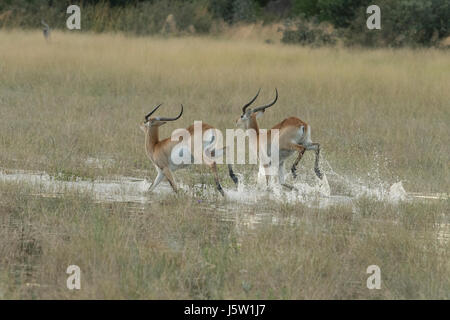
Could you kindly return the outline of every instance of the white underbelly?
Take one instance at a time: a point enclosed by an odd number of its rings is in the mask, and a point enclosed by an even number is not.
[[[169,167],[171,171],[175,171],[179,169],[182,169],[187,167],[194,162],[194,160],[189,147],[188,145],[178,144],[172,150],[171,156],[169,159]]]

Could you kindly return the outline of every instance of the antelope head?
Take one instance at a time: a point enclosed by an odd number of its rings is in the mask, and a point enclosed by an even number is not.
[[[269,104],[254,108],[249,108],[250,105],[255,101],[258,96],[260,92],[260,88],[257,93],[253,99],[243,106],[241,116],[237,119],[236,124],[237,127],[240,127],[246,129],[252,127],[251,123],[252,121],[256,121],[256,118],[258,118],[264,113],[266,109],[274,105],[276,102],[278,98],[278,93],[277,89],[275,89],[276,93],[275,99],[270,103]]]
[[[140,124],[140,128],[143,132],[148,133],[151,127],[152,128],[156,128],[164,124],[169,121],[174,121],[180,118],[183,113],[183,106],[181,103],[181,109],[180,114],[176,117],[172,118],[164,117],[151,117],[152,114],[158,110],[158,108],[163,104],[159,104],[149,113],[144,117],[144,121]]]

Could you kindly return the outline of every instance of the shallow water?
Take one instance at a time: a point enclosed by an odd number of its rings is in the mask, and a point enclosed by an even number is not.
[[[224,188],[226,199],[222,199],[218,194],[215,188],[198,184],[192,187],[179,183],[179,187],[189,194],[195,194],[202,195],[197,199],[198,207],[213,210],[221,221],[234,221],[237,227],[242,227],[246,230],[254,228],[262,223],[272,224],[289,223],[295,222],[296,216],[282,217],[272,208],[280,204],[301,204],[311,208],[325,208],[336,205],[349,205],[355,210],[354,203],[363,196],[395,204],[404,201],[418,201],[444,199],[448,199],[448,194],[433,194],[411,193],[406,192],[400,181],[390,185],[383,182],[378,182],[372,185],[337,174],[331,170],[325,170],[322,181],[313,175],[303,174],[298,177],[293,184],[294,189],[290,190],[280,186],[275,179],[271,179],[267,188],[265,178],[260,172],[254,181],[244,181],[242,176],[238,175],[240,183],[235,188]],[[60,197],[69,192],[81,192],[89,194],[98,202],[104,203],[111,202],[125,202],[131,213],[143,212],[148,204],[174,192],[167,182],[163,182],[151,193],[147,192],[151,184],[148,180],[131,177],[119,176],[90,181],[79,179],[72,181],[63,181],[44,172],[0,169],[0,181],[5,182],[25,183],[32,188],[34,196],[47,197]],[[442,224],[438,237],[440,242],[447,243],[450,239],[450,224]],[[335,194],[330,186],[330,182],[340,190],[344,190],[345,194]]]
[[[294,189],[290,190],[281,186],[276,182],[276,178],[272,178],[266,187],[265,179],[259,171],[255,183],[246,181],[238,173],[239,181],[238,187],[224,188],[226,196],[225,208],[245,204],[256,204],[262,201],[270,201],[294,204],[301,203],[309,207],[324,208],[333,205],[351,203],[361,197],[368,197],[392,203],[403,201],[411,201],[415,199],[448,199],[448,194],[440,194],[410,193],[406,192],[401,181],[388,185],[382,182],[372,186],[364,182],[352,180],[328,170],[322,180],[310,175],[300,175],[293,184]],[[0,169],[0,181],[9,182],[25,183],[33,188],[37,194],[58,196],[70,191],[87,192],[98,202],[118,202],[147,203],[151,202],[160,195],[171,194],[173,191],[167,182],[163,182],[151,193],[147,192],[152,183],[148,180],[133,177],[117,176],[90,181],[79,179],[72,181],[63,181],[44,172],[37,172],[22,170],[16,170]],[[212,187],[206,187],[199,184],[192,187],[202,193],[206,198],[213,197],[218,192]],[[339,190],[345,188],[345,194],[334,194],[330,187],[329,178],[335,185],[340,184]],[[195,190],[179,182],[179,187],[187,192]]]

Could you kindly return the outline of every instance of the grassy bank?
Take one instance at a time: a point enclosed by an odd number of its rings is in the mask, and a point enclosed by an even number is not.
[[[264,209],[273,211],[279,222],[275,224],[262,223],[251,229],[241,226],[239,211],[234,220],[222,221],[212,207],[200,207],[194,198],[183,196],[166,196],[138,210],[130,208],[127,204],[95,204],[88,195],[69,193],[63,198],[45,198],[32,196],[26,185],[2,184],[0,190],[0,298],[11,299],[218,299],[420,299],[428,298],[449,299],[450,275],[449,243],[441,240],[442,223],[448,223],[449,202],[388,204],[362,198],[353,206],[334,206],[324,210],[306,208],[301,205],[277,207],[267,203]],[[81,268],[81,290],[69,291],[66,286],[66,268],[73,263]],[[366,268],[374,264],[381,268],[382,289],[368,290]]]

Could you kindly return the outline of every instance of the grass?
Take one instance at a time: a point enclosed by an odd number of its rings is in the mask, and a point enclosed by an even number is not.
[[[55,174],[64,171],[79,176],[92,176],[116,174],[137,174],[135,170],[153,170],[143,151],[143,135],[138,126],[145,113],[158,103],[165,102],[160,115],[176,115],[180,102],[186,106],[185,114],[177,123],[163,126],[161,136],[168,136],[175,128],[188,126],[195,120],[202,120],[221,129],[232,128],[243,104],[253,96],[260,86],[263,90],[258,102],[263,103],[273,98],[275,86],[280,92],[279,102],[266,112],[261,122],[261,128],[269,128],[288,116],[297,116],[311,124],[313,140],[320,142],[326,158],[337,172],[352,173],[362,176],[376,165],[385,179],[403,180],[407,191],[428,192],[448,192],[450,185],[449,175],[450,135],[448,123],[450,119],[450,93],[447,85],[450,81],[450,61],[447,51],[431,50],[372,50],[318,49],[204,38],[161,39],[157,38],[129,38],[119,35],[99,35],[54,32],[52,43],[47,44],[38,32],[4,31],[0,33],[2,47],[0,54],[0,163],[5,167],[45,170]],[[100,170],[84,165],[87,157],[114,159],[114,164]],[[304,167],[312,167],[312,155],[306,154]]]
[[[155,177],[155,172],[144,153],[144,137],[138,126],[144,115],[156,104],[164,102],[159,115],[174,116],[182,102],[186,108],[183,118],[161,128],[161,136],[168,136],[173,129],[187,126],[195,120],[202,120],[221,129],[233,128],[242,106],[262,87],[259,104],[271,100],[276,86],[280,94],[279,102],[265,113],[260,126],[267,129],[288,116],[297,116],[311,124],[313,140],[321,143],[324,157],[335,171],[345,176],[394,182],[402,180],[407,191],[449,193],[450,58],[446,50],[356,50],[329,48],[314,49],[246,41],[206,38],[135,38],[109,34],[98,35],[55,31],[51,43],[45,43],[40,32],[0,31],[0,167],[45,171],[61,180],[90,179],[118,174],[139,177]],[[449,200],[393,204],[362,198],[350,205],[337,205],[324,209],[312,209],[302,205],[279,204],[269,201],[246,208],[251,217],[261,211],[269,212],[268,221],[251,228],[245,227],[241,210],[236,208],[236,219],[224,222],[216,212],[214,202],[207,206],[199,205],[197,195],[160,196],[138,210],[126,203],[102,204],[94,202],[88,194],[67,192],[60,198],[36,197],[28,185],[1,182],[0,187],[0,298],[37,299],[105,298],[284,299],[376,299],[449,298],[449,244],[438,240],[441,224],[448,224]],[[66,267],[71,264],[78,264],[82,271],[82,291],[69,291],[66,287]],[[366,289],[367,267],[373,264],[381,266],[382,290]],[[178,179],[189,185],[201,181],[192,181],[205,169],[195,168],[175,173]],[[300,171],[312,171],[313,155],[306,153]],[[253,172],[249,166],[238,166],[235,171],[250,176]],[[219,169],[224,184],[232,185],[222,165]],[[85,161],[90,158],[103,160],[102,167]],[[272,218],[282,221],[273,225]]]
[[[211,208],[199,207],[195,199],[185,196],[170,196],[150,204],[141,210],[131,210],[127,204],[96,204],[87,195],[70,193],[63,198],[46,198],[31,196],[24,185],[1,184],[0,225],[0,297],[6,299],[265,299],[420,299],[428,298],[448,299],[450,283],[449,243],[438,243],[439,223],[448,222],[449,203],[444,201],[427,204],[402,204],[397,206],[366,199],[356,203],[356,211],[348,206],[334,206],[325,210],[311,209],[299,205],[284,210],[279,224],[261,224],[255,229],[242,228],[238,219],[231,221],[220,221],[217,214],[211,214]],[[66,267],[76,263],[81,269],[81,290],[70,291],[66,287]],[[382,290],[368,290],[366,268],[374,263],[381,268]],[[273,211],[275,217],[277,208],[270,204],[264,209]]]

